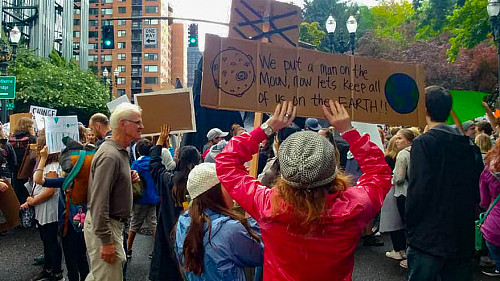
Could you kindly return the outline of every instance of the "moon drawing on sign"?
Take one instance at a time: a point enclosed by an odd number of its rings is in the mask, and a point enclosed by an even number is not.
[[[392,75],[386,80],[385,89],[385,96],[391,108],[396,112],[402,114],[408,114],[412,112],[417,108],[420,96],[418,87],[414,79],[407,75],[402,73],[397,73]]]
[[[213,60],[210,67],[212,72],[212,76],[216,87],[225,93],[233,96],[240,97],[244,95],[252,86],[256,79],[252,56],[246,54],[241,51],[231,47],[230,47],[218,53]]]

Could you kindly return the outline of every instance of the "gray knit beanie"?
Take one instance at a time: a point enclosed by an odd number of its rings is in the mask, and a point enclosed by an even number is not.
[[[281,174],[285,182],[291,186],[309,189],[325,185],[331,182],[335,179],[337,170],[336,170],[335,147],[324,137],[315,132],[308,131],[296,132],[290,136],[279,146],[278,157],[280,165]]]

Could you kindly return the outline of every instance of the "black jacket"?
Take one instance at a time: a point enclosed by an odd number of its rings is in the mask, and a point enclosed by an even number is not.
[[[443,257],[460,258],[467,258],[472,257],[474,250],[474,231],[475,209],[479,199],[479,179],[483,166],[479,148],[472,143],[468,137],[455,133],[451,128],[444,125],[439,125],[419,137],[412,143],[410,167],[411,173],[407,196],[405,217],[408,231],[408,241],[410,246],[431,255]]]
[[[174,174],[167,171],[161,160],[161,156],[162,146],[156,145],[151,150],[150,156],[151,158],[149,169],[159,191],[160,199],[160,204],[153,255],[149,275],[149,279],[155,281],[161,281],[166,280],[179,281],[183,280],[180,273],[177,261],[174,254],[172,245],[171,233],[183,208],[181,207],[176,207],[172,197],[173,179]]]

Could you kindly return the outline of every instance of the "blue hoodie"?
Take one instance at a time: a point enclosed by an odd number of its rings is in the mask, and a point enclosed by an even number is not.
[[[246,281],[244,267],[256,267],[262,265],[264,251],[263,244],[256,241],[251,237],[240,222],[206,208],[205,214],[209,216],[211,223],[211,245],[208,239],[209,232],[207,223],[205,223],[204,230],[204,246],[205,250],[203,260],[203,272],[199,277],[192,272],[184,272],[188,281]],[[191,222],[191,218],[188,211],[180,216],[176,228],[176,238],[174,250],[178,259],[183,265],[182,252],[185,239]],[[255,220],[249,218],[248,222],[253,231],[260,235],[260,229]]]
[[[146,183],[146,187],[143,191],[142,197],[135,203],[142,205],[153,205],[158,204],[159,198],[156,186],[150,172],[149,173],[150,156],[142,156],[134,161],[131,168],[132,170],[136,170]]]

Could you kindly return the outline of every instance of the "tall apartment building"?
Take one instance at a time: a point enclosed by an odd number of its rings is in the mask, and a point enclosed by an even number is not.
[[[118,79],[112,78],[113,82],[117,84],[113,88],[113,94],[118,97],[126,94],[132,101],[135,94],[154,91],[164,88],[168,88],[171,83],[172,68],[171,33],[171,28],[166,20],[151,19],[129,20],[120,20],[119,18],[150,16],[167,16],[172,14],[173,10],[167,0],[89,0],[88,40],[88,60],[89,68],[101,75],[105,67],[112,77],[115,69],[119,70]],[[102,28],[106,25],[114,25],[115,49],[102,49]],[[75,19],[74,36],[75,60],[81,61],[86,52],[79,51],[82,47],[79,38],[84,30]],[[156,40],[144,40],[144,32],[156,34]]]
[[[194,83],[195,69],[196,71],[199,62],[202,56],[202,54],[200,51],[198,46],[194,47],[188,47],[187,50],[187,76],[188,84],[187,82],[188,87],[192,87]]]

